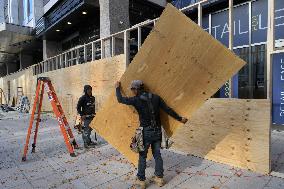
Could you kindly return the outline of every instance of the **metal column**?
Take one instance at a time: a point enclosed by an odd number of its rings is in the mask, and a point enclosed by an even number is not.
[[[233,46],[234,46],[233,42],[234,26],[233,9],[233,0],[229,0],[229,48],[232,52],[233,50]],[[233,96],[233,80],[232,77],[229,81],[229,87],[228,85],[229,89],[229,98],[232,98]]]
[[[274,17],[275,19],[275,0],[268,0],[268,20],[267,39],[267,97],[268,99],[272,99],[272,53],[274,52],[275,48],[275,31],[274,27],[275,23]]]

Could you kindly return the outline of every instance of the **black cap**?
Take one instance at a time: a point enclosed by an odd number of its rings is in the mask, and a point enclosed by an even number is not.
[[[131,82],[130,89],[142,89],[144,85],[142,80],[134,80]]]
[[[90,89],[92,90],[92,87],[89,85],[85,85],[84,88],[84,93],[87,93],[87,90]]]

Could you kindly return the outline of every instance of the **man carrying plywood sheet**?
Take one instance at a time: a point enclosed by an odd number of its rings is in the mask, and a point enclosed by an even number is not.
[[[160,115],[160,109],[164,110],[167,114],[171,116],[175,119],[185,124],[188,119],[180,116],[173,110],[167,106],[163,99],[159,96],[145,91],[143,82],[140,80],[133,80],[130,87],[133,93],[134,97],[122,97],[120,89],[120,85],[119,81],[116,85],[116,94],[118,102],[124,104],[134,106],[139,115],[140,125],[143,135],[144,150],[139,152],[139,157],[137,179],[137,183],[143,188],[145,188],[145,177],[146,161],[148,150],[151,144],[152,153],[155,160],[155,173],[154,180],[160,188],[164,185],[163,176],[163,162],[160,151],[161,145],[162,135]]]
[[[204,104],[204,102],[214,94],[218,89],[244,66],[245,62],[238,57],[228,49],[192,21],[185,15],[169,4],[166,8],[148,37],[120,80],[121,82],[121,91],[124,96],[130,96],[131,92],[127,89],[132,80],[138,79],[143,81],[147,87],[147,90],[159,95],[167,104],[180,114],[190,118],[193,113]],[[136,166],[138,161],[138,155],[131,151],[128,144],[139,125],[138,117],[135,109],[118,103],[114,91],[98,113],[91,126],[115,148],[127,158],[131,162]],[[182,124],[161,111],[161,122],[166,131],[167,135],[171,136]]]

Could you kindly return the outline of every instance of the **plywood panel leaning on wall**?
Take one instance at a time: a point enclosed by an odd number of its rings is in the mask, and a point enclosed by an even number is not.
[[[48,72],[38,75],[38,77],[47,77],[51,78],[57,94],[68,120],[70,124],[73,123],[77,113],[76,107],[78,100],[83,94],[83,89],[84,85],[88,84],[92,86],[94,95],[96,98],[96,105],[98,109],[100,108],[103,103],[107,98],[113,89],[113,83],[121,77],[125,70],[125,55],[119,55],[117,56],[108,58],[82,64],[75,65],[69,67]],[[44,110],[51,110],[48,103],[44,102],[43,107]]]
[[[180,114],[190,118],[193,113],[229,79],[242,67],[245,63],[219,42],[202,29],[182,13],[171,5],[168,5],[148,37],[121,79],[122,85],[122,92],[129,97],[130,93],[128,87],[132,80],[136,79],[140,79],[144,81],[148,89],[154,93],[159,94],[165,101],[170,106]],[[91,126],[113,146],[128,158],[132,163],[137,164],[138,156],[129,149],[130,138],[134,135],[134,131],[138,126],[138,120],[134,108],[119,104],[118,105],[113,88],[113,93],[98,113]],[[170,137],[181,124],[170,117],[162,113],[162,122],[167,132]]]
[[[270,141],[270,101],[265,99],[261,100],[254,99],[250,100],[238,99],[209,99],[205,104],[192,115],[189,125],[178,128],[173,137],[174,142],[173,147],[181,151],[221,163],[231,164],[230,165],[255,171],[261,173],[270,173],[270,159],[269,155]]]

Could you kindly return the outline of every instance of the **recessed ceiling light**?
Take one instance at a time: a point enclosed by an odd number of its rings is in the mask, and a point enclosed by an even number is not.
[[[82,14],[85,15],[88,13],[84,11],[83,10]]]
[[[60,32],[59,28],[58,30],[57,28],[56,32]]]
[[[73,24],[71,22],[67,22],[68,26],[69,25]]]

